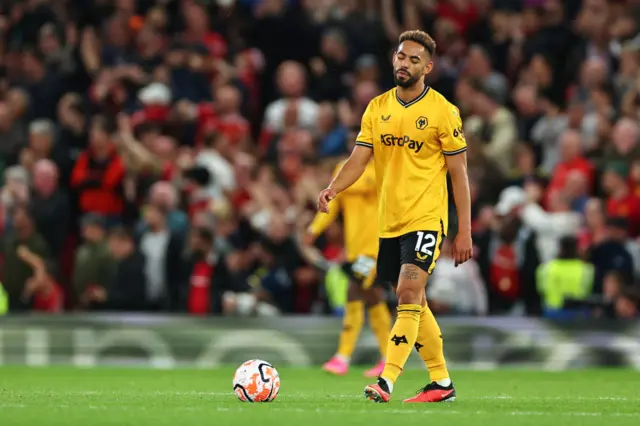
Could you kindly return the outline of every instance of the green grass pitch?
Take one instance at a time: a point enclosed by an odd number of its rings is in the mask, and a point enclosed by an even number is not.
[[[629,370],[590,370],[556,373],[510,370],[478,372],[455,371],[454,378],[458,394],[458,401],[445,404],[403,404],[402,399],[411,395],[424,384],[426,372],[408,371],[399,379],[391,404],[375,404],[363,399],[362,392],[367,381],[360,370],[353,370],[347,377],[331,377],[315,369],[279,369],[282,382],[279,397],[272,403],[256,404],[240,403],[230,389],[234,369],[198,370],[77,369],[60,367],[38,368],[4,367],[0,369],[0,425],[5,426],[117,426],[278,425],[288,426],[397,425],[445,425],[449,426],[470,425],[512,426],[541,425],[581,426],[610,424],[615,426],[640,425],[640,373]]]

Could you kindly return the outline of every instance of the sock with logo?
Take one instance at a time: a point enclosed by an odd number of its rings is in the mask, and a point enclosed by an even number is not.
[[[364,301],[351,301],[347,303],[343,320],[343,328],[339,340],[337,355],[343,359],[348,361],[355,349],[364,321]]]
[[[389,335],[387,349],[387,356],[385,366],[381,376],[385,380],[390,384],[389,388],[392,389],[392,385],[397,381],[412,350],[417,337],[421,310],[421,306],[414,304],[403,304],[398,306],[397,313],[397,319]]]
[[[429,372],[431,380],[445,387],[451,383],[446,365],[443,349],[443,343],[440,329],[433,314],[426,303],[421,310],[418,335],[415,343],[415,347],[426,366]]]
[[[370,326],[378,341],[381,358],[386,360],[387,344],[391,327],[391,315],[387,305],[384,301],[368,308]]]

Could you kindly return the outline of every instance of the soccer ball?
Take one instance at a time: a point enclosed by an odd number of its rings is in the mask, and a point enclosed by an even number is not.
[[[266,361],[258,360],[249,360],[241,365],[235,372],[233,380],[233,390],[237,397],[243,402],[271,402],[277,397],[280,387],[280,379],[278,373],[274,367]]]

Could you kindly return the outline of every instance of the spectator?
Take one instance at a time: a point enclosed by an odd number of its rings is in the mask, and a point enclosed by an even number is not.
[[[35,262],[28,262],[24,260],[27,252],[38,257],[39,265],[49,259],[50,251],[44,239],[36,230],[34,220],[27,207],[20,205],[13,208],[11,231],[4,233],[2,240],[2,253],[3,263],[1,280],[9,298],[9,308],[12,312],[27,309],[31,306],[23,297],[28,280],[35,276],[37,268]],[[38,269],[42,272],[42,268]]]
[[[478,45],[474,45],[469,48],[467,59],[465,66],[467,77],[478,80],[486,89],[495,95],[495,101],[503,106],[507,100],[508,92],[508,87],[507,80],[504,75],[496,71],[492,68],[491,61],[489,54],[484,48]]]
[[[147,286],[145,271],[145,260],[143,255],[136,249],[133,237],[126,229],[118,227],[111,230],[108,239],[109,252],[115,262],[115,272],[112,279],[107,288],[96,286],[90,292],[90,298],[99,307],[119,311],[148,311]]]
[[[628,173],[628,169],[624,164],[618,163],[614,163],[609,165],[602,175],[602,186],[607,196],[606,205],[607,215],[611,217],[618,217],[625,218],[629,226],[629,231],[632,236],[637,236],[640,231],[640,198],[633,193],[629,187],[627,177]]]
[[[219,197],[225,194],[229,194],[236,189],[235,174],[232,163],[219,152],[224,146],[229,144],[227,137],[220,133],[210,133],[204,137],[203,149],[197,154],[195,159],[196,165],[204,167],[209,171],[209,174],[212,178],[212,187],[216,194],[220,194]]]
[[[473,80],[472,85],[472,107],[475,115],[466,120],[465,127],[466,132],[479,138],[484,144],[484,152],[486,156],[494,161],[505,176],[512,170],[516,145],[517,131],[514,115],[500,104],[499,97],[492,89],[481,82]]]
[[[182,258],[183,242],[181,238],[170,230],[167,223],[167,211],[158,205],[146,205],[144,212],[145,230],[139,238],[139,251],[145,257],[146,297],[148,307],[153,310],[176,310],[179,302],[179,287],[183,271]]]
[[[611,218],[607,220],[607,229],[606,238],[599,244],[595,245],[591,251],[588,260],[595,266],[594,293],[598,294],[602,294],[603,281],[606,274],[612,271],[617,271],[622,274],[627,279],[632,279],[634,271],[632,256],[627,250],[625,245],[628,237],[628,226],[627,221],[623,218]]]
[[[567,130],[560,136],[560,147],[559,160],[553,170],[552,176],[547,190],[548,194],[565,188],[566,183],[568,176],[571,172],[576,171],[584,174],[589,183],[589,188],[592,188],[594,177],[594,171],[591,163],[583,157],[581,147],[580,134],[574,130]]]
[[[33,190],[30,199],[30,210],[34,212],[34,218],[37,230],[44,238],[48,245],[52,253],[58,255],[62,252],[63,246],[69,231],[70,208],[68,196],[59,188],[59,181],[58,170],[54,162],[44,159],[39,161],[34,165],[33,178]]]
[[[113,278],[113,262],[109,254],[106,237],[106,220],[101,216],[94,213],[88,213],[81,220],[81,233],[83,242],[76,251],[72,280],[74,301],[82,308],[90,307],[95,302],[100,302],[100,298],[94,299],[108,288]]]
[[[5,230],[10,229],[12,213],[14,208],[19,205],[26,205],[29,201],[29,175],[26,169],[20,166],[13,166],[6,169],[4,173],[4,178],[5,184],[0,193],[0,209],[4,218],[3,222],[0,225],[0,229]]]
[[[563,311],[565,299],[584,300],[591,294],[594,277],[594,269],[592,265],[578,258],[577,240],[569,235],[560,239],[557,258],[549,261],[539,267],[537,273],[537,286],[542,296],[544,315],[551,318],[564,318],[567,313]]]
[[[318,111],[318,105],[313,101],[305,96],[306,90],[306,77],[304,69],[300,64],[292,61],[287,61],[280,65],[277,74],[277,86],[280,92],[283,97],[275,101],[268,105],[265,111],[265,121],[264,125],[266,130],[275,133],[281,132],[290,126],[298,126],[312,129],[316,122]]]
[[[482,279],[476,262],[472,259],[464,264],[457,267],[451,253],[452,240],[446,239],[442,245],[437,272],[435,270],[428,287],[427,296],[431,308],[434,312],[442,314],[464,315],[485,316],[488,312],[488,299],[485,284]]]
[[[328,103],[322,103],[319,107],[317,119],[318,119],[317,128],[318,136],[318,155],[322,157],[345,155],[346,151],[346,146],[347,130],[338,123],[337,112],[332,104]]]
[[[562,237],[576,235],[581,224],[581,218],[579,214],[572,211],[569,198],[562,191],[557,191],[550,194],[549,201],[549,210],[547,213],[539,204],[542,199],[542,189],[539,184],[533,183],[528,183],[525,187],[527,201],[521,213],[522,220],[525,225],[536,232],[537,236],[537,245],[540,258],[544,263],[556,257],[559,242]]]
[[[121,218],[124,208],[124,201],[122,184],[125,172],[124,165],[115,148],[110,136],[111,130],[106,118],[102,116],[98,116],[93,119],[91,126],[89,148],[79,156],[72,173],[71,182],[72,186],[78,191],[79,209],[81,213],[98,213],[104,215],[109,223],[117,223]]]
[[[156,183],[149,189],[149,204],[156,206],[167,212],[167,223],[170,230],[181,238],[186,238],[189,227],[188,217],[184,211],[178,209],[178,202],[176,188],[168,182],[161,181]],[[146,231],[147,224],[144,221],[140,221],[137,233],[141,234]]]
[[[65,170],[69,168],[70,164],[66,146],[62,144],[57,144],[55,140],[55,126],[53,122],[46,120],[35,120],[30,123],[29,128],[29,139],[28,146],[23,149],[20,156],[20,160],[23,166],[31,172],[35,163],[40,160],[45,159],[49,159],[53,161],[59,170]]]
[[[606,218],[606,214],[604,206],[601,199],[597,198],[591,198],[587,203],[585,207],[585,222],[584,227],[578,234],[578,247],[583,256],[588,253],[592,246],[597,245],[604,241],[607,235]]]
[[[543,115],[534,125],[531,131],[531,138],[541,153],[541,168],[545,174],[552,174],[561,160],[561,142],[559,142],[568,126],[568,117],[562,113],[560,106],[556,104],[548,98],[543,97],[540,101],[541,108]],[[573,136],[576,134],[572,133],[568,136]]]

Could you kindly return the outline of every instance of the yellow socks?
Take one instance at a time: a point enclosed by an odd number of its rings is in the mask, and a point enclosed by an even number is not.
[[[440,329],[435,319],[427,304],[421,310],[419,322],[419,329],[415,345],[418,352],[425,363],[430,375],[431,381],[438,381],[449,378],[449,374],[447,369],[443,351],[443,344]]]
[[[369,318],[369,323],[372,330],[377,338],[382,359],[386,359],[387,348],[387,344],[391,327],[391,315],[387,305],[384,301],[368,308]]]
[[[417,338],[421,311],[421,306],[413,304],[403,304],[398,306],[397,313],[397,319],[389,335],[387,350],[387,354],[386,363],[383,371],[381,377],[387,380],[392,385],[396,382],[413,348]]]
[[[348,361],[353,353],[364,322],[364,301],[351,301],[347,303],[343,320],[343,329],[340,335],[337,355]]]

